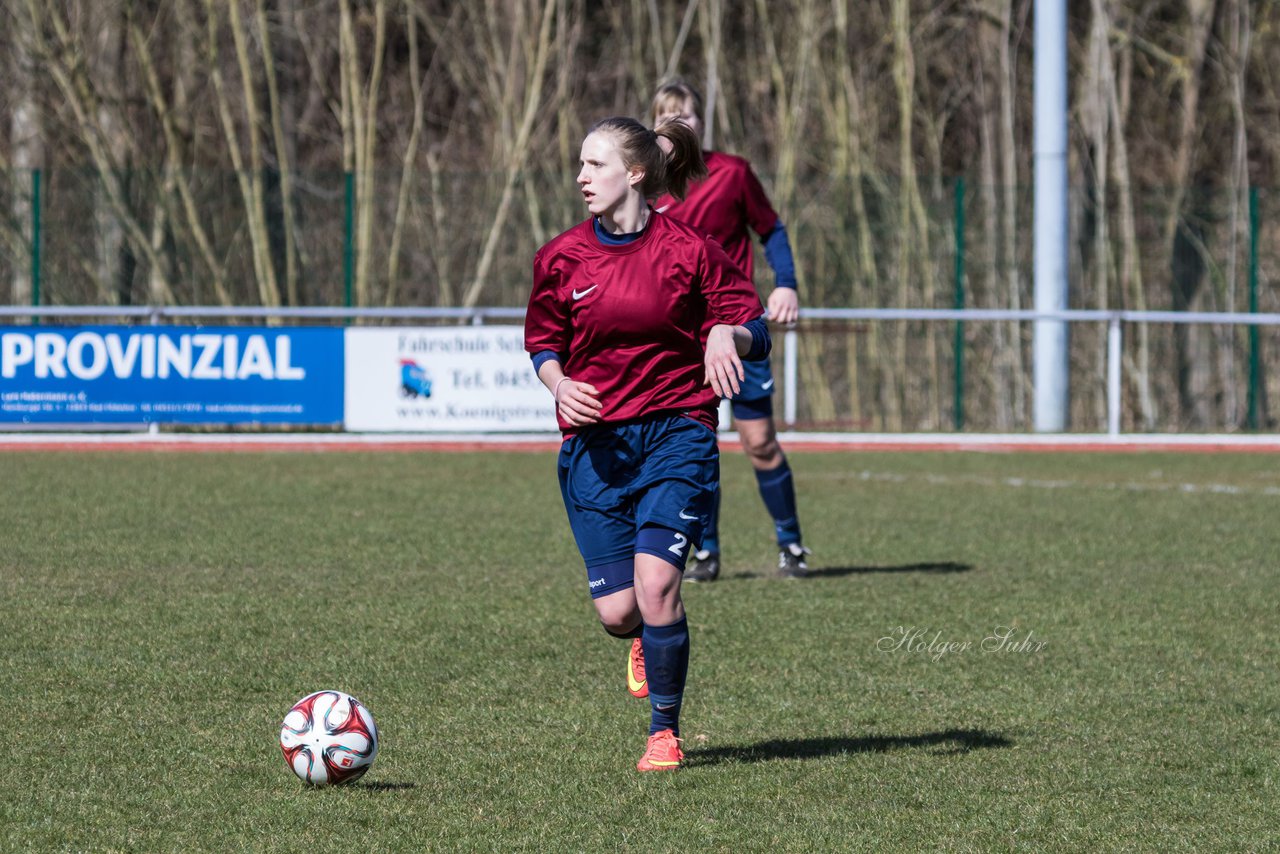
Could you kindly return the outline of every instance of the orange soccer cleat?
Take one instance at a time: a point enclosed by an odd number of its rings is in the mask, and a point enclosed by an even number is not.
[[[637,770],[641,772],[658,771],[677,771],[681,766],[684,756],[680,746],[680,740],[671,729],[665,729],[649,736],[645,752],[637,764]]]
[[[627,669],[627,687],[632,696],[639,698],[644,698],[650,695],[646,677],[642,643],[640,638],[634,638],[628,658]]]

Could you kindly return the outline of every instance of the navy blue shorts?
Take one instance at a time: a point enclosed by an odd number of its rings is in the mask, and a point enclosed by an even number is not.
[[[559,483],[570,525],[587,569],[589,592],[595,598],[633,586],[637,535],[646,526],[669,529],[673,540],[668,549],[681,563],[700,542],[710,514],[720,473],[715,432],[689,418],[675,414],[619,425],[603,425],[583,430],[563,443],[558,460]]]
[[[758,362],[743,362],[745,378],[741,384],[741,393],[731,400],[731,406],[734,418],[738,420],[749,420],[773,417],[772,396],[774,385],[770,361],[766,359]]]

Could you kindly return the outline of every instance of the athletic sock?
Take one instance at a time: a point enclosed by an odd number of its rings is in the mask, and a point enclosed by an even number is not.
[[[650,735],[669,728],[679,735],[679,716],[687,674],[690,644],[687,620],[682,617],[678,622],[664,626],[644,625],[642,641],[651,707]]]
[[[707,525],[704,531],[699,549],[718,554],[720,550],[718,542],[718,520],[720,512],[721,494],[721,488],[717,483]]]
[[[788,463],[785,458],[780,466],[766,471],[754,470],[760,494],[767,509],[774,521],[778,545],[784,547],[789,544],[801,542],[801,533],[796,503],[792,473]]]

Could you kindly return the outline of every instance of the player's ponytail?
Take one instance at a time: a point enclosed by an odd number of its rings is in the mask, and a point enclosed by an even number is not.
[[[705,177],[708,171],[703,156],[700,142],[693,130],[680,121],[668,121],[659,126],[655,131],[656,136],[666,140],[670,143],[670,150],[666,153],[665,190],[677,199],[683,200],[685,196],[690,182]]]
[[[640,167],[645,174],[638,190],[647,198],[654,198],[667,191],[677,198],[683,198],[690,182],[706,176],[707,171],[699,140],[689,127],[677,122],[669,122],[652,131],[636,120],[628,117],[611,117],[596,122],[587,133],[606,133],[612,138],[627,168]]]

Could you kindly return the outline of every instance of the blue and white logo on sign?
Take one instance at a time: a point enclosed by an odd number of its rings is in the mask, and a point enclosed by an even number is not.
[[[402,396],[408,398],[415,398],[420,397],[431,398],[433,382],[429,372],[412,359],[403,358],[400,362],[401,369],[400,373],[401,391]]]

